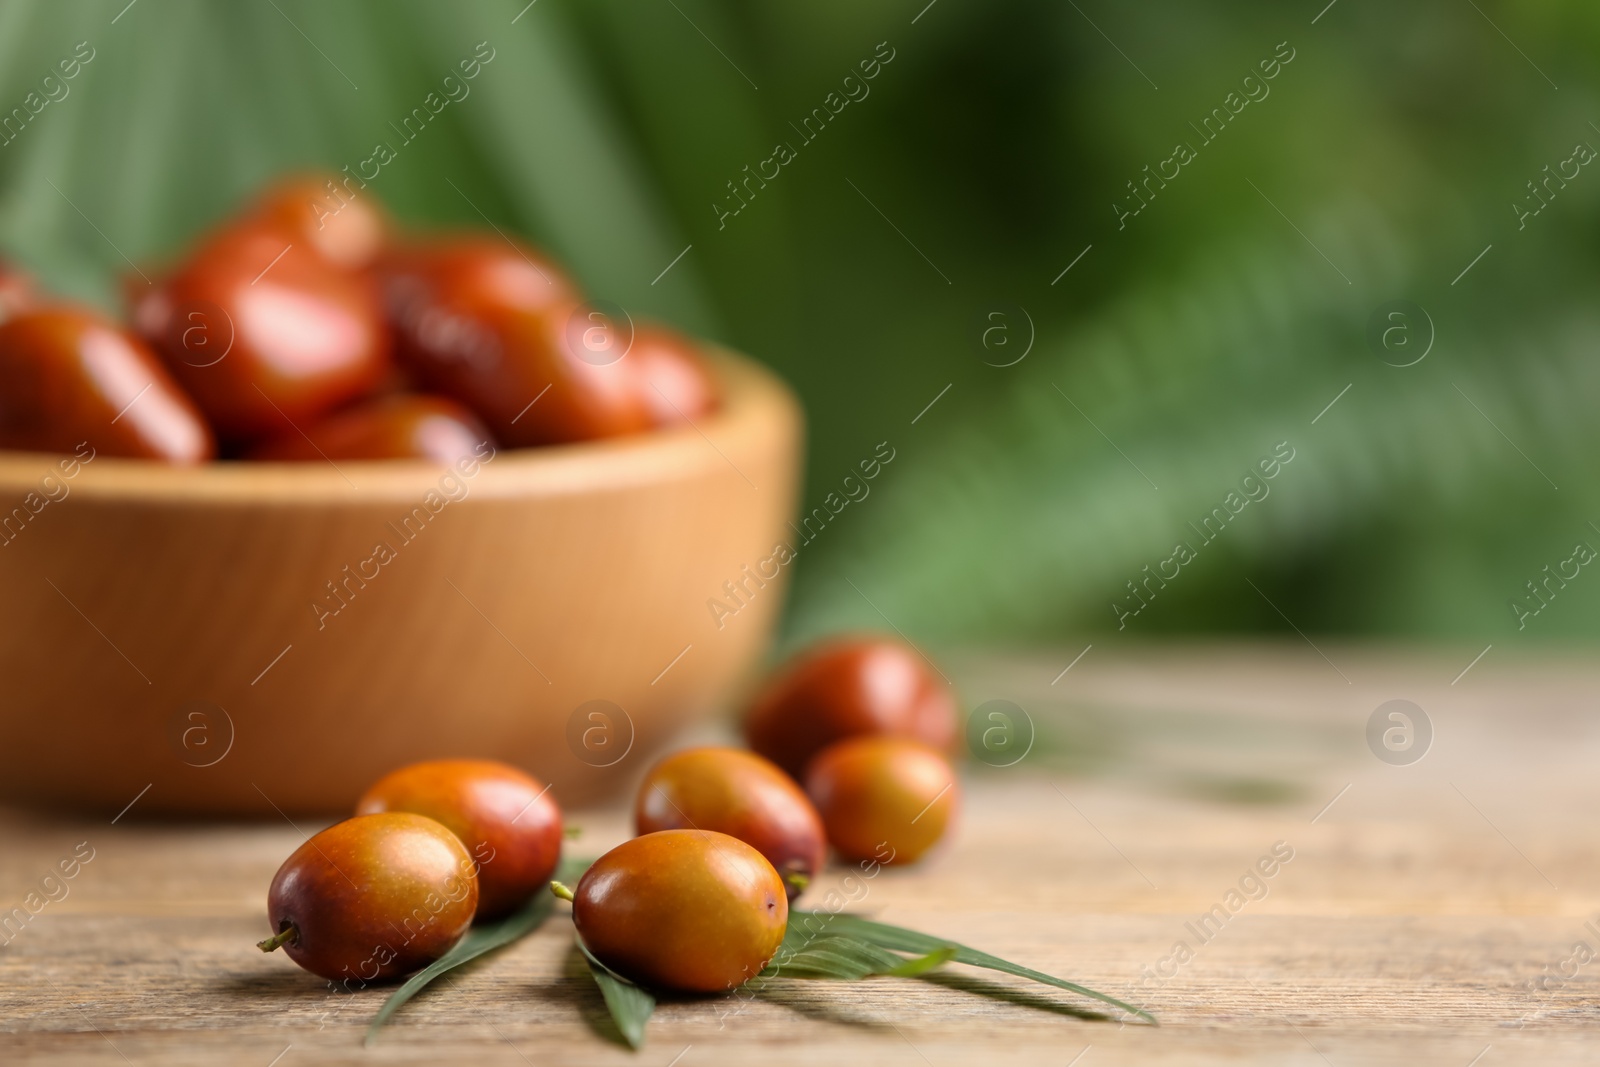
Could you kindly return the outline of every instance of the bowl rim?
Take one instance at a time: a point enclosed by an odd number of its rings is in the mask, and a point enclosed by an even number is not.
[[[68,476],[62,464],[74,458],[64,453],[0,451],[0,519],[31,492],[46,496],[43,479],[52,476],[69,487],[61,501],[77,497],[195,505],[217,502],[319,505],[416,500],[451,477],[470,482],[470,494],[500,498],[573,494],[703,476],[712,466],[749,481],[728,454],[762,443],[789,422],[799,429],[801,407],[789,386],[764,364],[715,345],[703,347],[722,398],[716,412],[689,425],[600,440],[499,450],[471,473],[425,460],[348,460],[335,463],[227,461],[181,466],[140,458],[98,456]]]

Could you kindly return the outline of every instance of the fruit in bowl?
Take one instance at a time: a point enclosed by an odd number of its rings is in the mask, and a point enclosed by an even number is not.
[[[369,198],[310,200],[327,183],[295,177],[204,236],[133,301],[130,326],[80,309],[75,327],[114,374],[97,376],[59,330],[38,328],[49,301],[20,283],[0,306],[0,397],[44,397],[25,412],[0,405],[0,564],[0,592],[15,609],[0,620],[0,667],[12,681],[0,723],[24,759],[0,784],[0,800],[116,812],[142,790],[138,813],[264,814],[345,812],[380,772],[447,752],[523,765],[574,802],[620,787],[633,769],[585,746],[584,707],[603,700],[615,750],[642,757],[723,699],[764,648],[782,598],[783,575],[731,622],[708,610],[708,597],[784,539],[797,488],[801,416],[791,392],[766,370],[727,351],[645,324],[612,363],[587,362],[613,335],[568,329],[584,295],[546,256],[494,234],[415,237],[389,221]],[[450,363],[452,331],[489,331],[515,379],[479,379]],[[417,248],[425,252],[415,286],[389,284]],[[506,397],[483,381],[513,380],[527,391]],[[461,267],[441,280],[439,261]]]
[[[396,227],[369,193],[358,195],[328,175],[285,177],[210,231],[147,287],[127,286],[130,327],[149,348],[124,339],[120,356],[103,355],[98,332],[83,333],[94,313],[80,310],[83,356],[69,354],[79,336],[37,323],[12,333],[0,365],[0,395],[27,398],[0,414],[0,447],[57,452],[77,444],[85,408],[98,425],[94,404],[151,385],[153,410],[117,432],[95,425],[105,453],[189,463],[214,457],[213,437],[231,457],[269,462],[345,458],[453,459],[462,452],[439,419],[447,417],[466,433],[513,448],[596,440],[692,423],[716,410],[720,392],[699,345],[663,327],[638,323],[624,310],[586,300],[581,289],[548,255],[496,232],[415,236]],[[0,321],[22,316],[45,300],[25,271],[0,263]],[[192,422],[197,409],[204,424],[179,440],[178,422]],[[167,439],[150,439],[150,424],[167,427]],[[166,369],[147,367],[153,350]]]
[[[216,450],[214,438],[196,406],[171,378],[151,350],[136,336],[90,309],[64,305],[26,307],[0,325],[0,447],[72,452],[81,444],[96,453],[186,464],[212,459]]]

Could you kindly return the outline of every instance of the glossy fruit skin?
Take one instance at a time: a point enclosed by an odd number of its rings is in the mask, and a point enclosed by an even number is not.
[[[356,271],[368,269],[379,259],[385,247],[390,226],[386,216],[371,193],[363,192],[352,178],[342,181],[334,174],[305,174],[286,177],[270,185],[247,210],[250,217],[280,229],[288,239],[311,250],[330,264],[343,270]]]
[[[478,873],[478,918],[494,919],[516,910],[550,881],[559,862],[563,838],[562,815],[546,786],[519,769],[497,761],[460,759],[431,761],[405,766],[383,777],[360,798],[356,812],[408,811],[429,817],[450,828],[470,852]]]
[[[252,449],[247,458],[263,461],[304,461],[384,459],[421,459],[447,466],[494,451],[494,443],[487,429],[470,411],[453,401],[439,397],[396,394],[364,401],[272,440]]]
[[[593,324],[572,283],[537,253],[494,237],[443,238],[396,251],[380,269],[386,309],[395,334],[398,357],[428,389],[457,399],[475,411],[508,448],[554,444],[636,433],[651,427],[651,413],[629,360],[611,350],[622,343],[605,318]]]
[[[701,747],[675,753],[658,762],[646,776],[639,789],[634,812],[636,833],[647,834],[663,830],[691,828],[728,834],[756,848],[782,876],[800,875],[798,883],[784,878],[789,900],[793,900],[825,861],[826,842],[821,819],[805,793],[775,764],[750,752],[723,747]]]
[[[915,738],[941,751],[948,751],[956,737],[957,709],[950,689],[916,650],[897,640],[878,637],[834,638],[802,653],[785,665],[753,701],[743,722],[749,746],[799,779],[810,759],[825,746],[848,737],[881,734]]]
[[[577,883],[573,903],[574,923],[588,948],[604,965],[650,989],[708,993],[728,990],[756,976],[782,945],[788,914],[787,896],[778,874],[759,852],[738,839],[712,831],[666,830],[634,838],[600,857]]]
[[[37,306],[40,302],[36,284],[30,274],[11,263],[0,259],[0,322],[9,319],[24,310]]]
[[[161,354],[175,378],[189,391],[221,437],[235,441],[256,440],[285,433],[371,391],[384,378],[391,359],[375,284],[366,277],[336,268],[268,224],[242,223],[216,233],[173,273],[139,297],[132,314],[137,329]]]
[[[714,379],[697,347],[682,335],[660,326],[642,325],[637,329],[626,359],[631,363],[654,426],[669,427],[693,423],[715,411],[719,402],[718,390]]]
[[[888,865],[914,862],[940,840],[953,821],[959,800],[959,788],[953,768],[942,754],[916,741],[900,737],[868,736],[841,741],[815,756],[806,774],[806,787],[823,819],[829,841],[842,857],[852,862],[873,861]]]
[[[299,935],[282,947],[305,970],[353,988],[409,974],[445,954],[468,931],[478,900],[478,886],[467,851],[453,833],[434,820],[407,812],[355,816],[316,834],[292,853],[275,875],[268,896],[268,917],[274,934],[293,924]]]
[[[394,321],[407,332],[423,336],[430,347],[442,343],[431,335],[448,331],[449,324],[425,318],[429,305],[438,305],[447,310],[457,303],[481,302],[535,312],[580,298],[578,288],[553,261],[532,247],[492,234],[468,232],[421,237],[390,249],[379,264],[386,304]]]
[[[181,464],[199,463],[215,456],[216,443],[194,402],[187,397],[142,340],[91,310],[63,304],[24,310],[0,324],[0,448],[72,453],[84,442],[98,454],[155,459]]]

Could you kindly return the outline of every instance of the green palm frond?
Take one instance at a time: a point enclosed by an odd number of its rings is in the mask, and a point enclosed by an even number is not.
[[[1506,602],[1597,522],[1593,290],[1600,263],[1600,169],[1588,167],[1524,230],[1509,205],[1581,138],[1600,146],[1600,97],[1584,81],[1600,32],[1600,16],[1582,6],[1490,4],[1449,14],[1399,5],[1338,5],[1321,19],[1262,0],[1200,5],[1170,0],[1084,12],[1042,0],[990,4],[753,6],[730,0],[461,1],[151,0],[52,4],[15,0],[0,6],[0,115],[84,40],[95,60],[0,155],[0,252],[21,259],[58,292],[118,306],[118,276],[169,255],[283,169],[356,167],[482,41],[497,58],[370,184],[408,226],[498,226],[549,247],[595,295],[751,352],[794,382],[810,414],[808,510],[887,437],[898,459],[800,555],[788,630],[795,640],[840,625],[888,625],[950,640],[1117,628],[1111,604],[1281,440],[1297,458],[1123,633],[1286,626],[1246,577],[1304,629],[1493,636],[1516,623]],[[1124,232],[1114,226],[1111,199],[1285,38],[1298,54],[1271,89]],[[882,41],[898,53],[871,89],[725,229],[710,205]],[[1414,368],[1383,365],[1364,336],[1374,308],[1404,297],[1434,315],[1436,348]],[[990,300],[1029,308],[1039,340],[1023,364],[1000,370],[978,360],[969,326]],[[1565,595],[1529,629],[1541,636],[1600,632],[1600,593]],[[1088,244],[1095,251],[1058,286],[1049,281]],[[914,427],[909,418],[948,382],[951,392]],[[1489,244],[1495,249],[1457,286],[1450,281]]]
[[[1514,620],[1504,601],[1581,536],[1600,540],[1586,518],[1600,519],[1600,496],[1585,460],[1600,451],[1600,429],[1588,415],[1600,390],[1600,313],[1571,309],[1539,331],[1465,336],[1461,321],[1441,322],[1434,352],[1414,367],[1387,366],[1367,346],[1363,314],[1411,282],[1391,252],[1396,241],[1369,209],[1356,207],[1327,218],[1309,232],[1352,281],[1348,286],[1311,248],[1264,238],[1211,250],[1187,274],[1131,294],[1024,364],[1001,397],[959,411],[956,426],[903,432],[907,461],[819,541],[793,617],[796,637],[892,620],[945,640],[978,633],[1036,637],[1070,628],[1120,630],[1112,602],[1138,607],[1128,588],[1185,541],[1198,553],[1126,628],[1134,634],[1161,632],[1200,618],[1276,620],[1244,578],[1269,586],[1337,545],[1392,536],[1286,599],[1300,605],[1329,594],[1366,593],[1370,626],[1444,619],[1447,632],[1502,634]],[[1548,522],[1548,541],[1520,536],[1498,553],[1481,549],[1463,574],[1459,557],[1439,563],[1441,550],[1492,516],[1532,502]],[[1209,544],[1193,527],[1283,440],[1295,450],[1295,459]],[[1591,610],[1546,627],[1551,633],[1594,623]]]

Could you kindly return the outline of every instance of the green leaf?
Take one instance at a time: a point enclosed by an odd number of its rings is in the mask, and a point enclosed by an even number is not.
[[[765,978],[781,977],[854,980],[879,975],[910,977],[925,973],[955,957],[954,946],[944,946],[930,953],[910,959],[856,937],[833,935],[814,937],[795,937],[791,926],[779,951],[758,977]]]
[[[1153,1023],[1157,1021],[1151,1013],[1103,993],[947,940],[903,928],[876,922],[851,915],[822,912],[791,913],[791,930],[797,914],[819,919],[830,927],[828,937],[855,938],[881,948],[899,952],[935,954],[947,949],[953,950],[952,961],[994,970],[1073,992],[1108,1004]]]
[[[916,977],[926,974],[955,959],[959,953],[958,946],[947,945],[937,950],[926,954],[905,959],[897,966],[882,973],[895,977]]]
[[[473,926],[462,940],[441,958],[409,977],[385,1002],[369,1026],[364,1043],[369,1046],[375,1043],[379,1030],[400,1008],[439,976],[493,950],[517,941],[539,927],[553,910],[554,897],[542,887],[522,909],[501,921]],[[562,861],[556,878],[570,878],[581,874],[593,861],[589,859],[570,859]]]
[[[575,935],[576,944],[588,962],[593,976],[600,990],[612,1018],[625,1042],[635,1050],[643,1045],[646,1028],[656,1003],[652,994],[609,969],[592,954],[579,936]]]
[[[956,946],[944,946],[933,952],[910,959],[857,938],[846,936],[805,937],[795,935],[793,927],[786,931],[784,946],[758,978],[788,977],[807,979],[860,979],[876,975],[912,977],[926,973],[955,957]],[[626,1043],[635,1050],[643,1045],[646,1028],[656,1003],[653,994],[611,970],[591,953],[580,936],[575,936],[576,944],[586,959],[616,1027]]]

